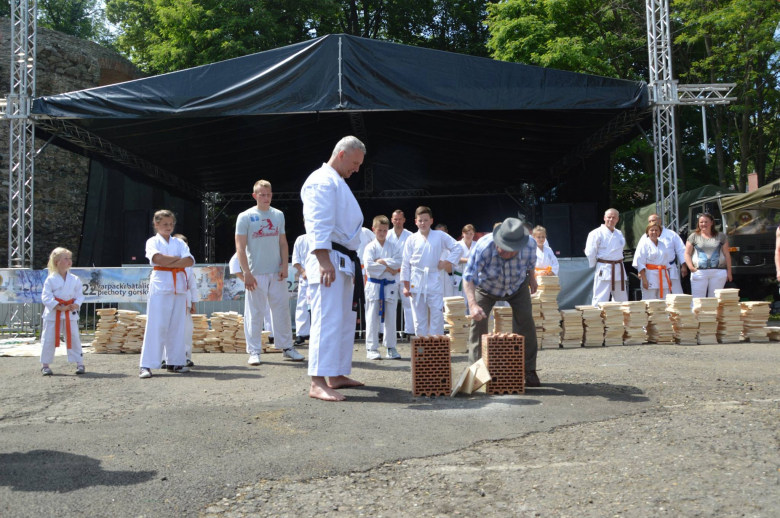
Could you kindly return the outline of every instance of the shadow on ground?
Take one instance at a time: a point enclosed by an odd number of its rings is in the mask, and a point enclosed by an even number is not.
[[[149,481],[156,476],[157,471],[106,471],[101,468],[99,460],[87,456],[49,450],[34,450],[26,453],[0,454],[0,486],[7,486],[16,491],[54,492],[63,493],[94,486],[129,486]]]

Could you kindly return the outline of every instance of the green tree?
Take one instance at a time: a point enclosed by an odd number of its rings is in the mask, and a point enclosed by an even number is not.
[[[107,26],[104,11],[100,0],[38,0],[38,25],[49,29],[110,46],[112,42],[112,36]],[[10,17],[10,1],[4,0],[0,2],[0,17]]]

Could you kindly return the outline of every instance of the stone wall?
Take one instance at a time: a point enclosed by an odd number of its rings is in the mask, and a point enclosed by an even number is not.
[[[44,268],[50,251],[57,246],[64,246],[74,252],[74,264],[78,257],[87,192],[89,169],[89,159],[50,145],[36,160],[34,188],[34,268]],[[91,88],[138,78],[143,76],[130,62],[111,50],[93,43],[46,29],[39,29],[37,43],[36,95],[41,96]],[[0,120],[0,241],[0,267],[7,267],[8,203],[8,154],[8,123]],[[10,19],[0,17],[0,96],[4,97],[10,91]],[[36,150],[46,142],[36,138]]]

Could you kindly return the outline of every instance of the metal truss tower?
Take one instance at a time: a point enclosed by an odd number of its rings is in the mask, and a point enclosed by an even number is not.
[[[670,27],[668,0],[646,0],[649,62],[649,84],[651,99],[653,106],[653,134],[651,144],[654,150],[656,209],[666,227],[677,232],[679,231],[675,121],[675,106],[700,105],[704,111],[704,105],[727,104],[736,98],[727,97],[736,84],[721,84],[678,85],[672,74],[672,39]],[[704,145],[707,150],[706,137]]]

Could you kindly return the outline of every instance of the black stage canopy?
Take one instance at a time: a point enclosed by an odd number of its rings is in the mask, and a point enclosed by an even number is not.
[[[579,163],[578,175],[583,174],[583,157],[612,148],[631,136],[647,117],[649,104],[647,84],[467,56],[344,35],[329,35],[302,43],[191,69],[109,86],[35,99],[33,111],[40,132],[57,135],[56,144],[99,158],[108,156],[127,167],[148,172],[158,167],[157,178],[194,196],[200,191],[249,192],[257,178],[272,181],[275,191],[297,192],[308,174],[328,158],[336,141],[351,133],[363,139],[369,148],[365,164],[373,170],[372,184],[361,179],[352,188],[374,191],[422,189],[438,194],[486,191],[535,182],[538,191],[554,187],[571,163]],[[601,186],[604,171],[593,172]],[[129,160],[124,151],[136,156]]]

